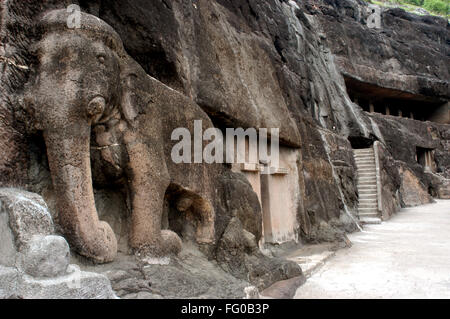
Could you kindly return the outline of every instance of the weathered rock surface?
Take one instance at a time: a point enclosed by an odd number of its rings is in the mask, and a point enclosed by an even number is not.
[[[69,267],[70,253],[69,246],[63,237],[50,235],[51,236],[34,236],[27,244],[25,248],[21,251],[20,262],[21,266],[26,273],[34,277],[56,277],[66,274],[68,265]]]
[[[370,13],[363,0],[266,1],[262,0],[134,1],[95,0],[78,2],[83,10],[107,22],[119,35],[127,52],[150,76],[154,94],[148,101],[169,101],[175,111],[161,110],[187,127],[190,116],[182,105],[200,105],[205,122],[223,130],[227,127],[279,127],[282,146],[300,153],[297,163],[299,189],[296,237],[301,241],[343,241],[345,232],[354,231],[358,196],[352,147],[363,147],[378,139],[382,145],[380,160],[384,219],[395,213],[400,205],[414,205],[430,201],[429,193],[447,197],[450,174],[450,132],[448,126],[368,113],[350,100],[346,88],[360,86],[372,94],[440,104],[449,98],[448,22],[436,17],[418,17],[399,10],[382,11],[382,29],[368,29],[365,22]],[[199,250],[170,260],[169,265],[142,265],[130,255],[110,265],[84,268],[107,273],[117,294],[125,298],[225,297],[244,296],[243,287],[251,284],[263,289],[277,281],[302,276],[297,264],[263,256],[256,245],[262,237],[262,212],[257,196],[243,175],[232,173],[227,166],[218,165],[212,173],[199,164],[189,177],[203,182],[194,185],[195,190],[209,190],[214,213],[214,243],[199,244]],[[30,50],[39,37],[35,32],[36,19],[45,11],[64,8],[73,1],[52,1],[25,2],[16,0],[0,3],[0,51],[2,71],[0,82],[0,186],[18,186],[38,193],[46,199],[54,219],[58,221],[57,197],[51,183],[46,149],[41,132],[35,129],[33,114],[23,104],[23,91],[35,71],[36,55]],[[0,213],[0,264],[8,266],[0,269],[0,296],[20,296],[20,287],[10,287],[6,278],[19,277],[31,288],[22,295],[52,296],[51,286],[62,296],[82,297],[83,291],[65,290],[63,282],[75,275],[59,276],[57,280],[24,276],[12,268],[23,251],[27,250],[25,261],[27,272],[35,275],[61,275],[67,262],[63,242],[52,238],[53,226],[43,199],[27,193],[6,190],[0,193],[3,208],[11,209],[11,214]],[[120,150],[110,153],[111,161],[105,163],[100,155],[99,147],[93,137],[91,151],[95,205],[101,219],[110,224],[118,240],[119,255],[130,253],[129,244],[131,195],[124,187],[128,181],[115,166],[115,158],[127,158]],[[164,227],[176,231],[183,239],[185,247],[195,241],[197,218],[180,217],[179,201],[192,195],[192,189],[172,187],[166,194]],[[90,289],[85,296],[113,296],[104,278],[85,274],[81,282]],[[434,149],[437,174],[426,173],[416,159],[416,147]],[[47,266],[57,256],[43,253],[50,248],[59,258],[54,268]],[[147,127],[154,136],[170,126],[162,124],[163,128]],[[176,173],[175,163],[168,162],[169,170]],[[185,177],[181,168],[172,178]],[[164,146],[166,153],[174,143],[168,141]],[[43,236],[31,245],[36,235]],[[41,251],[45,262],[39,264]]]
[[[408,207],[421,205],[432,202],[432,198],[425,187],[415,175],[407,168],[400,167],[400,172],[401,184],[400,188],[401,200],[404,207]]]
[[[402,95],[406,97],[416,94],[435,100],[440,98],[448,99],[450,95],[450,88],[448,84],[450,76],[448,67],[450,60],[447,53],[448,47],[449,25],[446,19],[434,16],[419,16],[397,8],[380,10],[381,18],[379,28],[367,28],[368,18],[373,12],[366,2],[357,0],[347,0],[321,1],[309,0],[302,1],[304,9],[318,18],[322,30],[327,36],[326,41],[328,46],[336,57],[336,62],[341,72],[348,77],[377,86],[378,90],[382,93],[384,88],[395,89],[398,97]]]
[[[11,298],[18,297],[18,282],[20,278],[18,270],[12,267],[6,267],[0,264],[0,299]]]
[[[274,284],[268,288],[262,291],[261,294],[266,297],[269,297],[277,299],[291,299],[294,297],[297,290],[300,286],[306,282],[305,276],[300,276],[290,279],[281,281]]]
[[[103,274],[108,277],[116,294],[122,299],[137,299],[142,298],[146,299],[175,298],[242,298],[246,297],[245,288],[252,286],[248,281],[238,279],[221,269],[214,260],[209,260],[194,244],[183,244],[183,248],[179,256],[175,257],[159,259],[153,259],[145,261],[136,257],[119,253],[118,257],[113,263],[95,266],[89,265],[80,266],[86,271],[93,271]]]
[[[41,298],[45,299],[70,298],[116,298],[109,281],[105,276],[94,273],[81,272],[77,266],[69,265],[70,257],[69,245],[63,237],[52,235],[54,231],[53,222],[44,200],[39,195],[16,189],[5,189],[1,188],[0,194],[0,298]]]
[[[45,203],[40,195],[14,189],[0,189],[0,195],[1,211],[9,216],[8,220],[17,245],[21,248],[36,235],[40,235],[44,236],[52,234],[54,231],[53,221]]]
[[[0,213],[0,264],[7,266],[14,266],[16,258],[16,253],[17,253],[13,234],[9,225],[9,214],[4,213]]]
[[[387,192],[384,196],[388,206],[390,201],[387,197],[395,195],[396,190],[399,190],[399,195],[405,197],[412,196],[417,191],[418,200],[413,200],[409,205],[416,205],[430,202],[430,198],[426,194],[438,196],[437,190],[444,184],[449,177],[450,158],[449,125],[435,123],[427,121],[426,122],[405,118],[401,118],[373,113],[369,115],[377,136],[385,149],[381,153],[382,165],[386,171],[386,174],[382,181],[382,185],[386,186],[383,191]],[[432,150],[433,150],[436,173],[429,173],[425,171],[423,165],[418,163],[417,147]],[[415,184],[414,190],[409,191],[410,195],[402,194],[403,191],[407,192],[408,185],[400,189],[400,184],[407,181],[403,179],[408,179],[408,183]],[[410,172],[403,175],[405,168]],[[417,182],[412,182],[412,179],[417,179]]]
[[[316,37],[318,26],[314,18],[304,12],[294,1],[284,2],[249,1],[243,4],[238,1],[199,1],[194,5],[190,2],[165,1],[166,5],[159,2],[151,5],[143,1],[123,2],[95,1],[81,4],[82,9],[103,19],[119,33],[128,52],[149,74],[189,97],[202,107],[216,127],[279,127],[282,144],[295,148],[302,146],[302,159],[298,162],[299,180],[301,193],[298,216],[301,236],[308,238],[312,224],[320,220],[340,219],[344,200],[349,207],[354,207],[355,194],[350,166],[338,170],[338,174],[342,174],[341,185],[345,185],[345,199],[341,199],[336,181],[332,178],[332,169],[317,126],[327,128],[330,134],[366,136],[370,133],[361,117],[363,112],[347,98],[343,79],[334,65],[330,50],[326,47],[323,36]],[[30,139],[24,126],[20,133],[24,143],[33,145],[31,154],[24,156],[23,161],[29,163],[29,178],[26,182],[48,198],[54,197],[48,182],[49,174],[35,173],[48,171],[45,155],[45,148],[33,132]],[[5,25],[5,31],[23,32],[22,25],[32,26],[37,12],[57,7],[64,7],[65,3],[57,4],[46,0],[41,6],[27,6],[17,3],[11,4],[9,20],[22,22]],[[24,40],[12,44],[9,55],[27,57],[22,64],[28,64],[32,58],[26,49],[36,36],[31,33]],[[8,92],[19,92],[27,80],[27,73],[11,68],[7,70],[15,80],[13,85],[7,81]],[[5,97],[2,108],[27,123],[26,112]],[[227,226],[230,217],[221,218],[219,210],[216,232],[219,236]],[[94,159],[94,186],[105,189],[104,181],[97,178]],[[255,225],[244,224],[247,230],[260,237]],[[335,159],[342,164],[347,160],[347,154],[340,158],[339,152]],[[123,227],[115,226],[116,231],[124,238]],[[12,157],[6,159],[5,168],[13,161]],[[5,176],[5,184],[16,181]],[[235,192],[232,202],[238,200]],[[91,157],[97,158],[94,150]],[[105,206],[100,202],[97,206]]]
[[[385,220],[389,219],[392,215],[399,211],[401,206],[399,189],[400,189],[401,180],[397,164],[393,157],[389,153],[382,144],[377,144],[377,151],[379,159],[381,184],[382,218]]]
[[[69,266],[67,275],[44,279],[39,279],[24,274],[19,282],[16,294],[22,298],[31,299],[115,299],[116,297],[111,287],[111,283],[106,276],[91,272],[85,272],[79,271],[77,266]]]
[[[236,277],[245,280],[247,280],[258,288],[263,289],[278,281],[284,280],[302,275],[302,270],[296,263],[281,259],[267,257],[260,252],[255,236],[244,229],[239,219],[233,217],[219,242],[216,254],[217,261],[222,268]]]

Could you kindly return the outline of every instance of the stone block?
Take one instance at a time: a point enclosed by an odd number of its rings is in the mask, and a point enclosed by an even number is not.
[[[69,266],[70,256],[70,251],[68,243],[63,237],[50,235],[51,236],[36,236],[31,239],[26,247],[20,255],[21,268],[28,274],[34,277],[57,277],[66,274],[67,268]]]

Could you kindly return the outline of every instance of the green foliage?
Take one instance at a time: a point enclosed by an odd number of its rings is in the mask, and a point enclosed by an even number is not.
[[[424,0],[424,2],[423,7],[428,10],[434,12],[446,15],[450,14],[450,2],[447,0]]]
[[[374,3],[383,6],[389,6],[393,4],[400,5],[404,10],[409,11],[415,11],[418,7],[422,7],[432,14],[436,14],[445,16],[450,19],[450,0],[364,0],[370,3]]]
[[[424,4],[424,0],[404,0],[403,2],[411,4],[418,6],[422,6]]]

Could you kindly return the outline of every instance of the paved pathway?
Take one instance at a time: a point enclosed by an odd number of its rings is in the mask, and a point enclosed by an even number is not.
[[[297,291],[295,298],[450,298],[450,200],[437,200],[435,203],[412,208],[403,209],[389,220],[378,225],[367,225],[363,232],[350,234],[349,237],[353,244],[351,248],[341,250],[304,284]]]

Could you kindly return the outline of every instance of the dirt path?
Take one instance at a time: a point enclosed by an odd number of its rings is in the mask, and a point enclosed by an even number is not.
[[[295,298],[446,298],[450,298],[450,200],[437,200],[436,203],[413,208],[403,209],[391,219],[378,225],[365,226],[364,232],[351,234],[349,237],[353,244],[351,248],[341,250],[304,284],[297,291]]]

